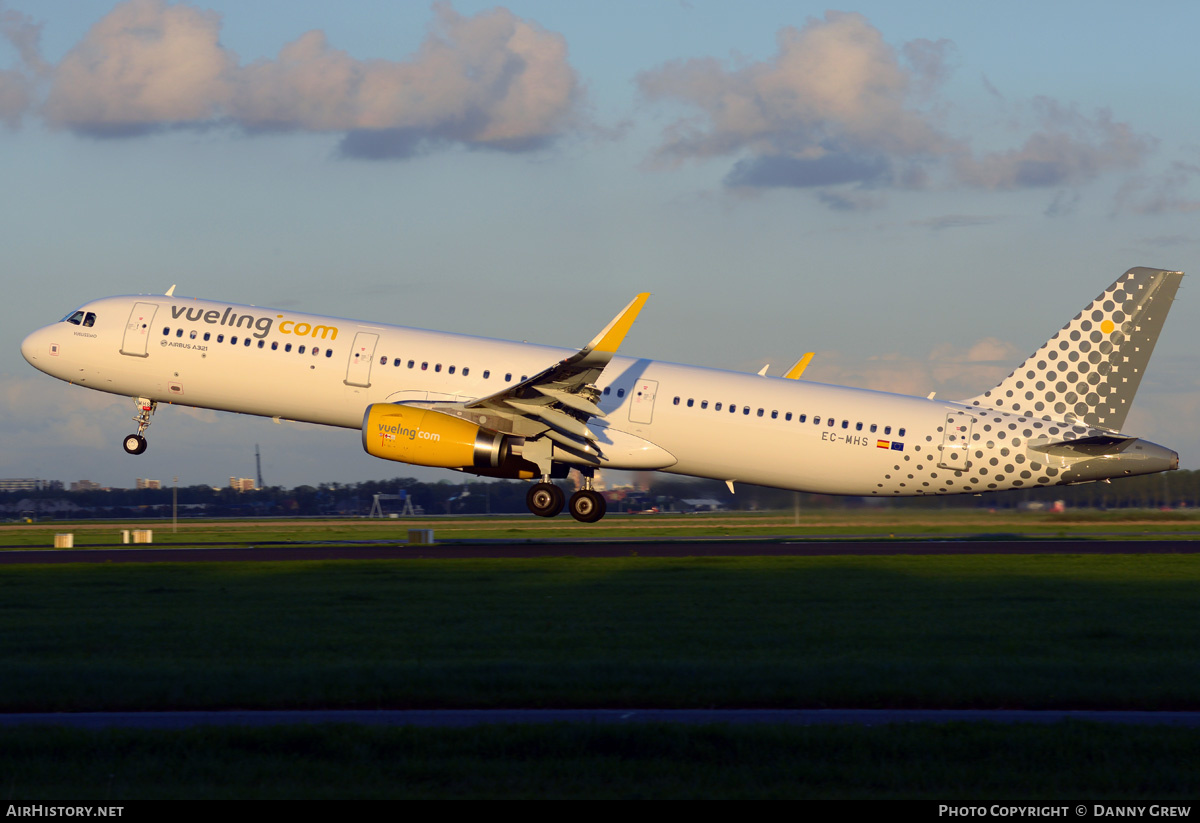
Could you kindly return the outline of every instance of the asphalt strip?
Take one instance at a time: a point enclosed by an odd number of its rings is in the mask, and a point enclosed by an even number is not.
[[[570,723],[604,724],[747,725],[846,725],[869,726],[918,723],[935,724],[966,722],[985,722],[1001,724],[1050,724],[1074,722],[1148,726],[1200,727],[1200,712],[1059,710],[939,710],[835,709],[795,710],[745,709],[461,709],[453,710],[375,710],[213,711],[30,713],[0,714],[0,727],[51,726],[98,730],[111,728],[173,730],[215,726],[256,727],[345,724],[375,727],[415,727],[458,728],[497,724],[518,725]]]

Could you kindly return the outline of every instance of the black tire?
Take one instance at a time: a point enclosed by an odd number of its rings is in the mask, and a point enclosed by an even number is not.
[[[527,506],[532,513],[538,516],[550,518],[556,516],[562,511],[565,501],[565,494],[556,486],[549,483],[536,483],[529,491],[526,498]]]
[[[599,492],[585,490],[577,492],[571,497],[569,508],[571,516],[578,521],[588,523],[595,522],[601,519],[606,513],[606,500]]]
[[[136,434],[131,434],[126,437],[123,442],[123,447],[126,452],[132,455],[138,455],[144,453],[148,444],[146,440],[143,436]]]

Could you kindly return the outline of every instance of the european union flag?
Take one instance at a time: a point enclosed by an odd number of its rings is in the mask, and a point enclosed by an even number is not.
[[[898,441],[892,441],[891,446],[891,450],[899,451],[903,451],[903,443]]]

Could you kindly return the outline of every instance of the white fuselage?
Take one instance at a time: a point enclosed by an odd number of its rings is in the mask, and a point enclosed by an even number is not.
[[[1174,453],[1149,443],[1103,457],[1056,454],[1037,448],[1056,441],[1105,433],[1088,427],[943,401],[615,356],[597,381],[604,418],[594,418],[588,425],[603,436],[606,429],[654,444],[657,457],[608,462],[605,468],[660,469],[674,473],[822,493],[877,496],[975,492],[1053,484],[1164,470],[1178,464]],[[82,307],[92,325],[62,322],[37,330],[24,341],[22,354],[37,368],[60,379],[102,391],[163,402],[358,429],[369,404],[474,400],[535,374],[572,353],[564,349],[163,295],[102,298]]]

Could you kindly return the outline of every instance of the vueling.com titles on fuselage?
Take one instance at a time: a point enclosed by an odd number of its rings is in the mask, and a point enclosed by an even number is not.
[[[255,330],[251,336],[261,339],[268,336],[277,318],[282,321],[278,325],[278,331],[283,334],[291,334],[331,340],[337,340],[338,329],[336,326],[318,325],[290,320],[283,320],[284,315],[279,314],[274,317],[264,316],[256,317],[250,314],[237,314],[232,307],[225,308],[224,312],[214,309],[210,310],[174,305],[171,308],[172,319],[176,320],[185,319],[190,322],[203,322],[208,324]]]

